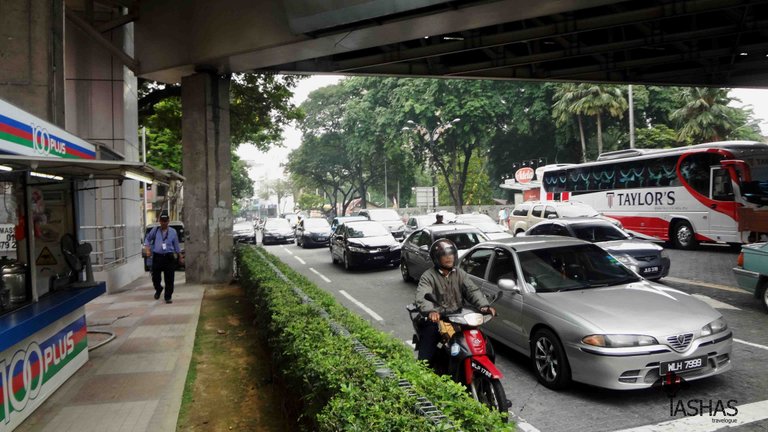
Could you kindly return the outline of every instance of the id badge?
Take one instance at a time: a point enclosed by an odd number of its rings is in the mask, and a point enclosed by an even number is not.
[[[162,247],[161,245],[163,251],[167,250],[166,249],[166,243],[162,243]]]

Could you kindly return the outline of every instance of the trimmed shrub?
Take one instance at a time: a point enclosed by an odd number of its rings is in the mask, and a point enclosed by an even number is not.
[[[452,381],[449,377],[436,375],[423,363],[416,360],[411,349],[397,339],[374,328],[367,322],[342,306],[329,294],[259,247],[268,262],[259,256],[253,247],[239,247],[236,252],[240,281],[255,304],[261,325],[267,326],[269,343],[281,374],[302,404],[302,424],[306,429],[326,431],[432,431],[441,429],[428,419],[414,412],[415,400],[398,387],[396,380],[377,377],[373,364],[353,349],[352,340],[333,333],[326,318],[321,316],[316,306],[302,303],[290,284],[281,279],[267,263],[272,263],[296,286],[327,312],[331,319],[347,328],[351,334],[383,360],[398,377],[408,380],[419,394],[428,398],[459,428],[466,431],[512,431],[514,427],[503,414],[493,411],[469,397],[463,386]]]

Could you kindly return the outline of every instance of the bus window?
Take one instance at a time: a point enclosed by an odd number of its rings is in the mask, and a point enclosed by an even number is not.
[[[719,201],[734,201],[734,195],[730,178],[727,170],[720,168],[712,168],[712,183],[710,195],[711,199]]]
[[[720,156],[703,153],[689,155],[684,158],[680,166],[681,173],[684,180],[698,193],[705,196],[709,196],[710,188],[710,175],[711,177],[710,167],[714,165],[719,165]]]

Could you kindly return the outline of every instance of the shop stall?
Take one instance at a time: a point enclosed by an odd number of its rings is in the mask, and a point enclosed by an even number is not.
[[[106,291],[106,283],[94,281],[90,265],[91,245],[78,240],[78,208],[95,203],[78,203],[78,192],[86,182],[95,179],[135,179],[151,182],[156,170],[141,163],[99,160],[96,146],[0,100],[0,432],[11,431],[36,409],[88,360],[85,305]]]

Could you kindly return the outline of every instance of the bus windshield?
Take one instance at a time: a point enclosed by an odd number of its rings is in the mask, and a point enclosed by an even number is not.
[[[759,166],[751,166],[751,181],[747,182],[742,182],[741,187],[741,193],[743,198],[747,201],[756,204],[768,205],[768,165]]]

